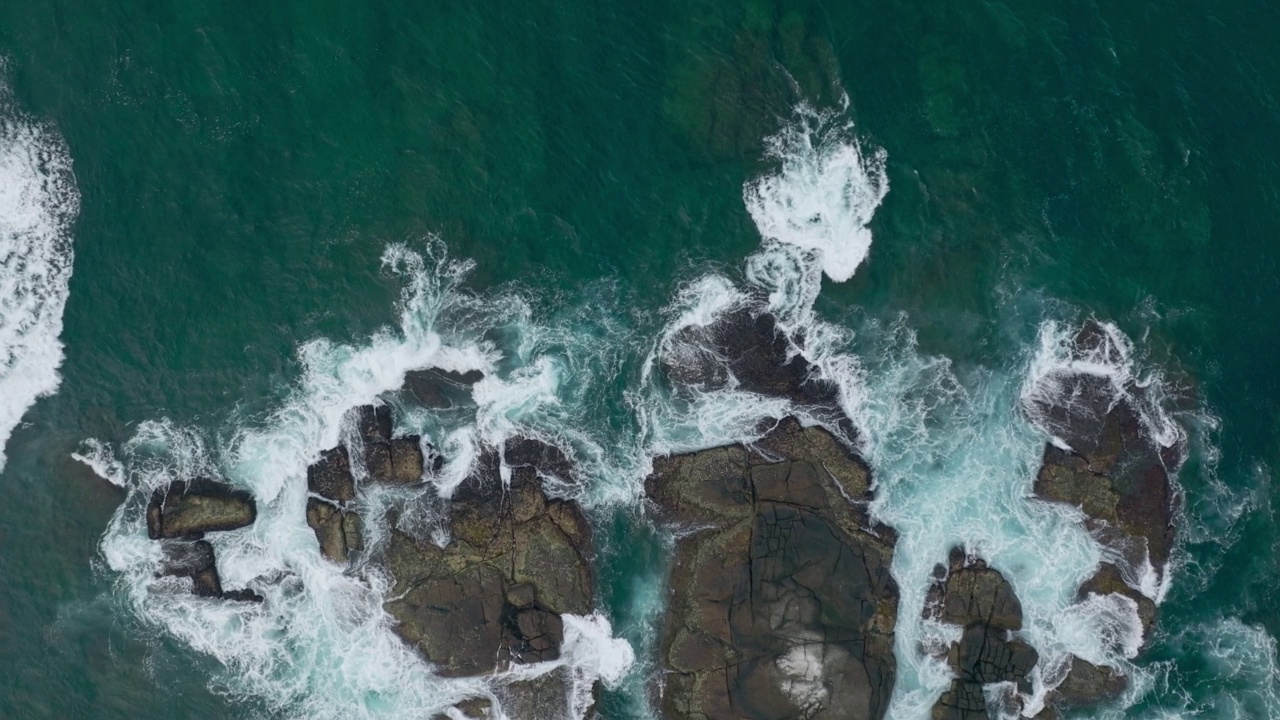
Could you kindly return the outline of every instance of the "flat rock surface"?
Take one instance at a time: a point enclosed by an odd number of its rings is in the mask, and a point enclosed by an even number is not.
[[[882,718],[891,694],[896,672],[892,648],[899,592],[889,573],[894,537],[886,528],[871,529],[858,502],[869,499],[869,476],[865,464],[825,430],[801,427],[788,417],[753,448],[733,446],[655,460],[653,475],[646,480],[647,493],[667,520],[692,531],[678,539],[661,652],[665,672],[661,710],[666,718]]]
[[[147,509],[148,534],[152,539],[171,538],[197,539],[207,532],[231,530],[251,525],[256,518],[256,504],[250,494],[225,484],[206,479],[198,478],[188,482],[179,480],[155,490]]]

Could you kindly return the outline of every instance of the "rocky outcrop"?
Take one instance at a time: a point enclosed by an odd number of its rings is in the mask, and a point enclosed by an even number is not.
[[[261,602],[263,597],[248,589],[224,591],[217,569],[213,547],[208,541],[200,540],[194,542],[166,541],[163,547],[163,559],[159,575],[191,578],[193,594],[203,597],[213,597],[231,600]]]
[[[355,499],[355,483],[351,470],[348,452],[345,447],[341,446],[322,452],[320,460],[307,469],[308,491],[337,503],[344,503]]]
[[[234,489],[227,485],[203,478],[188,481],[176,481],[155,490],[146,512],[148,534],[151,539],[199,539],[206,532],[231,530],[251,525],[256,518],[256,506],[250,493]]]
[[[462,373],[442,370],[435,368],[407,371],[403,388],[404,392],[424,407],[438,409],[450,408],[465,401],[470,394],[470,387],[484,378],[484,374],[476,369]]]
[[[358,514],[316,498],[308,498],[306,512],[307,523],[316,534],[322,554],[328,559],[336,563],[347,564],[350,554],[363,549],[360,518]]]
[[[357,427],[363,444],[365,467],[370,481],[401,485],[417,484],[423,480],[425,468],[429,467],[436,473],[442,468],[443,458],[431,449],[428,466],[428,457],[424,455],[420,435],[392,438],[392,420],[390,408],[384,405],[377,406],[367,405],[357,409]]]
[[[925,616],[964,628],[962,637],[949,648],[947,659],[955,675],[950,688],[942,694],[932,710],[933,720],[984,720],[989,717],[984,686],[994,683],[1014,682],[1022,692],[1030,691],[1026,678],[1038,660],[1038,653],[1027,643],[1011,637],[1010,632],[1022,629],[1022,608],[1012,587],[1000,572],[987,566],[983,559],[968,559],[963,549],[957,548],[951,552],[948,566],[939,565],[935,571],[935,581],[929,592],[924,612]]]
[[[1128,569],[1127,573],[1115,563],[1104,563],[1078,590],[1078,601],[1096,595],[1119,594],[1135,602],[1145,639],[1149,637],[1157,616],[1157,604],[1134,588],[1146,566],[1163,575],[1173,548],[1179,499],[1169,471],[1178,467],[1185,449],[1177,443],[1167,447],[1158,445],[1144,424],[1145,389],[1131,381],[1117,389],[1110,377],[1065,369],[1050,378],[1053,393],[1038,393],[1024,400],[1026,412],[1056,439],[1046,445],[1033,490],[1038,498],[1077,506],[1085,515],[1085,525]],[[1124,691],[1126,680],[1116,672],[1074,657],[1067,678],[1049,695],[1049,705],[1064,708],[1090,706]],[[1106,328],[1090,320],[1075,336],[1071,350],[1076,359],[1092,358],[1113,364],[1122,360]],[[1056,711],[1050,706],[1041,717],[1056,718]]]
[[[707,390],[725,388],[733,381],[742,390],[788,399],[809,410],[829,417],[850,438],[853,434],[852,424],[845,416],[839,405],[839,392],[836,384],[815,377],[816,368],[800,354],[792,351],[793,346],[804,347],[804,337],[789,338],[778,326],[774,316],[758,307],[759,301],[722,315],[709,325],[684,327],[670,338],[660,359],[665,375],[677,384]]]
[[[594,591],[589,562],[592,533],[577,504],[550,498],[543,492],[540,467],[528,465],[515,468],[508,488],[502,485],[497,452],[490,450],[483,455],[478,468],[455,492],[448,509],[450,541],[444,548],[394,529],[385,553],[384,563],[396,581],[385,607],[398,621],[397,632],[448,676],[481,675],[514,663],[530,663],[558,658],[563,637],[562,613],[588,614],[594,606]]]
[[[870,498],[869,473],[864,463],[824,429],[802,428],[794,418],[783,420],[754,447],[731,446],[654,460],[654,472],[646,481],[646,492],[665,519],[685,530],[677,542],[670,583],[670,599],[660,652],[665,671],[660,704],[666,718],[883,718],[897,673],[892,648],[899,593],[889,571],[895,537],[888,528],[872,528],[861,504]]]

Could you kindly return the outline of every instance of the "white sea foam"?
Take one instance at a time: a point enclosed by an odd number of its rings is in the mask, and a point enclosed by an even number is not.
[[[789,244],[812,252],[826,275],[838,283],[850,279],[869,252],[872,238],[868,225],[888,190],[884,150],[876,149],[867,155],[853,136],[853,125],[843,111],[815,109],[802,103],[779,132],[766,140],[767,155],[778,162],[780,168],[745,185],[744,201],[763,238]]]
[[[79,211],[79,195],[72,172],[72,162],[64,142],[53,129],[22,114],[15,106],[7,88],[0,77],[0,470],[5,465],[4,445],[30,406],[40,397],[55,393],[60,381],[58,370],[63,358],[63,347],[59,339],[72,269],[71,227]]]

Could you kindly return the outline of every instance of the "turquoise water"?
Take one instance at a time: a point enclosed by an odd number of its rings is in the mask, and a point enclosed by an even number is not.
[[[396,385],[397,362],[477,363],[498,371],[473,413],[405,420],[435,437],[470,428],[481,437],[529,426],[570,439],[593,480],[585,493],[604,541],[602,611],[638,659],[603,702],[606,717],[642,717],[667,543],[633,504],[648,452],[738,438],[762,409],[734,397],[707,397],[691,408],[663,396],[645,375],[668,330],[751,285],[785,283],[793,320],[824,340],[814,346],[861,422],[881,489],[880,514],[906,530],[896,565],[906,605],[947,542],[975,541],[1013,578],[1045,643],[1085,652],[1101,616],[1052,621],[1067,580],[1097,553],[1071,526],[1020,501],[1043,437],[1016,409],[1037,368],[1053,362],[1051,321],[1109,320],[1134,343],[1129,370],[1167,390],[1166,411],[1190,436],[1181,553],[1136,693],[1104,712],[1123,717],[1267,717],[1280,715],[1276,644],[1280,615],[1271,475],[1280,460],[1275,349],[1280,347],[1277,152],[1280,16],[1263,2],[1161,4],[706,2],[689,4],[449,3],[148,3],[119,8],[75,1],[0,4],[0,185],[6,292],[0,340],[10,357],[0,382],[11,419],[0,512],[0,714],[9,717],[235,717],[321,715],[343,706],[382,716],[450,694],[409,661],[392,672],[344,673],[341,623],[302,635],[285,613],[214,638],[194,633],[211,618],[145,599],[145,559],[130,554],[126,493],[71,457],[92,437],[123,462],[124,484],[148,482],[144,470],[201,462],[288,504],[287,481],[310,446],[335,438],[341,407]],[[787,238],[831,240],[819,261],[761,237],[786,206],[754,203],[743,185],[774,177],[818,227]],[[921,629],[900,629],[897,718],[921,717],[937,670],[912,658]],[[231,575],[308,562],[281,520],[272,554],[247,541]],[[457,285],[437,285],[442,255],[474,266]],[[829,113],[814,136],[801,132],[800,102]],[[833,257],[865,245],[868,254],[848,280]],[[371,644],[363,657],[394,657],[394,648]]]

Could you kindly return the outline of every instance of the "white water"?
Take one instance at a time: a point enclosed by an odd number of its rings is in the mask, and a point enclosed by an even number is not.
[[[406,370],[427,366],[487,372],[473,392],[474,407],[432,413],[402,407],[397,429],[423,433],[449,460],[435,483],[446,493],[465,477],[480,447],[523,432],[556,441],[569,451],[588,483],[552,489],[596,507],[632,504],[640,494],[651,456],[755,439],[758,420],[794,411],[785,400],[755,396],[738,388],[673,395],[659,379],[658,364],[707,350],[681,344],[681,328],[706,326],[762,290],[783,329],[805,335],[804,353],[839,389],[844,410],[856,423],[877,484],[873,514],[900,532],[893,570],[902,592],[896,643],[898,679],[888,716],[901,720],[923,719],[949,680],[947,667],[930,654],[956,637],[956,629],[919,619],[931,571],[956,544],[980,555],[1011,580],[1024,607],[1025,637],[1042,653],[1026,712],[1037,712],[1046,690],[1059,682],[1069,654],[1124,670],[1135,680],[1127,705],[1162,683],[1161,668],[1130,665],[1141,639],[1132,602],[1114,597],[1074,602],[1076,589],[1105,556],[1081,525],[1078,511],[1032,500],[1031,485],[1047,435],[1022,409],[1028,396],[1052,397],[1063,374],[1083,371],[1111,378],[1118,394],[1142,385],[1148,433],[1161,445],[1177,442],[1181,430],[1161,409],[1160,379],[1143,369],[1133,344],[1112,326],[1105,350],[1085,359],[1069,352],[1074,324],[1049,316],[1031,332],[1023,352],[991,367],[957,371],[947,359],[921,354],[907,320],[839,325],[820,320],[813,309],[824,279],[847,280],[869,255],[871,218],[887,192],[884,151],[863,151],[843,115],[802,109],[768,146],[779,170],[746,185],[743,198],[762,235],[763,247],[746,261],[744,281],[713,274],[688,281],[666,310],[664,328],[653,338],[638,337],[616,319],[625,312],[604,295],[551,316],[535,313],[531,302],[511,292],[476,297],[461,287],[470,263],[448,260],[440,243],[430,243],[426,255],[392,246],[383,260],[407,280],[399,324],[356,346],[316,340],[298,351],[307,371],[287,404],[267,419],[235,427],[223,442],[209,443],[202,432],[158,422],[144,424],[116,458],[93,442],[77,455],[104,476],[133,490],[103,539],[102,550],[132,611],[226,666],[214,684],[231,695],[252,698],[289,717],[418,717],[493,688],[487,681],[439,679],[392,635],[380,606],[391,581],[364,564],[346,575],[322,560],[304,517],[306,465],[343,436],[343,413],[401,385]],[[217,474],[255,492],[261,513],[253,528],[211,535],[226,588],[251,587],[268,597],[262,607],[193,598],[171,580],[156,580],[157,546],[146,539],[142,511],[151,488],[198,471]],[[567,664],[578,681],[573,701],[580,712],[593,679],[627,689],[642,717],[665,594],[655,578],[638,578],[622,640],[600,615],[567,619],[563,660],[496,677],[497,684]],[[1250,688],[1274,688],[1276,674],[1254,662],[1270,647],[1265,633],[1228,620],[1217,651],[1224,672],[1248,667],[1260,677]],[[821,694],[811,658],[798,655],[784,661],[796,692]],[[376,510],[404,493],[371,490],[361,500],[372,546],[384,535]],[[631,377],[620,400],[631,416],[623,422],[602,398],[619,375]],[[401,522],[428,532],[439,518],[409,514]],[[1160,600],[1168,587],[1166,578],[1139,588]],[[505,333],[503,343],[479,340],[495,328]],[[1261,692],[1261,708],[1278,696]]]
[[[72,163],[64,142],[54,130],[20,113],[0,76],[0,470],[5,464],[4,446],[27,410],[40,397],[53,394],[59,386],[63,347],[59,339],[72,269],[71,227],[79,210],[79,196],[72,172]],[[5,68],[0,60],[0,74]]]

